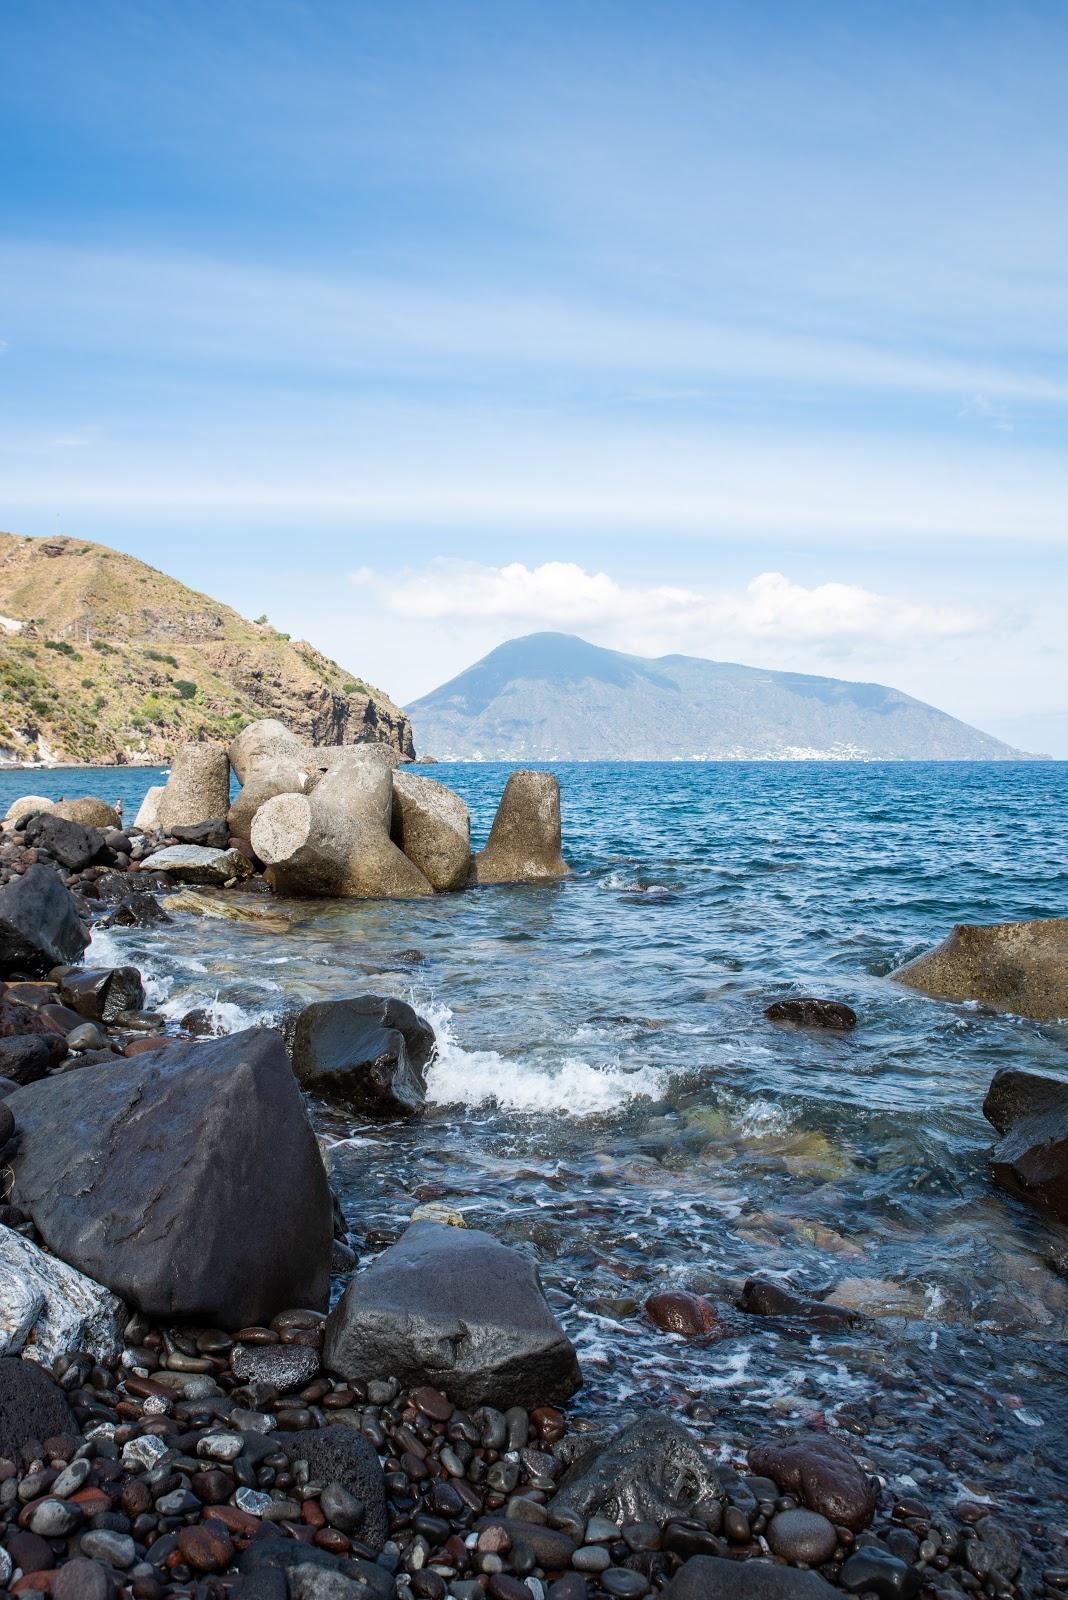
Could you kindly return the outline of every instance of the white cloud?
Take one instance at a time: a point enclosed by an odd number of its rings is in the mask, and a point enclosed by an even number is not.
[[[763,572],[742,589],[698,592],[669,586],[619,582],[604,572],[589,572],[575,563],[549,562],[532,568],[518,562],[500,566],[440,560],[421,571],[389,576],[364,567],[350,576],[356,585],[374,590],[376,602],[395,615],[422,622],[493,620],[529,628],[580,628],[633,649],[635,639],[661,649],[699,648],[704,640],[721,646],[724,640],[834,647],[849,652],[963,637],[984,628],[986,620],[981,614],[961,607],[905,600],[846,583],[830,582],[807,587],[778,572]]]

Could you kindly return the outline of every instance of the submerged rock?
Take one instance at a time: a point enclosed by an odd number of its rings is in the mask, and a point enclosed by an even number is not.
[[[121,1301],[108,1290],[12,1230],[0,1226],[0,1355],[15,1355],[28,1346],[34,1359],[48,1364],[70,1349],[84,1350],[99,1358],[115,1355],[122,1347],[122,1330],[129,1314]]]
[[[508,778],[485,848],[474,858],[472,882],[490,884],[553,880],[566,876],[569,870],[561,855],[561,819],[559,782],[552,774],[519,769]]]
[[[764,1016],[770,1021],[809,1028],[819,1028],[843,1032],[850,1031],[856,1027],[858,1019],[854,1009],[842,1002],[812,997],[791,997],[773,1003],[764,1009]]]
[[[695,1518],[703,1522],[712,1508],[717,1526],[722,1489],[701,1447],[685,1427],[668,1414],[652,1412],[607,1437],[594,1435],[588,1448],[574,1461],[560,1483],[548,1509],[555,1519],[567,1513],[585,1520],[597,1515],[615,1523],[650,1522],[659,1526],[675,1518]]]
[[[435,1049],[435,1035],[430,1025],[402,1000],[366,995],[338,1001],[316,1002],[306,1007],[296,1020],[293,1042],[293,1070],[304,1088],[372,1117],[393,1118],[413,1116],[424,1106],[426,1088],[425,1071]]]
[[[749,1468],[756,1474],[769,1477],[786,1493],[797,1496],[808,1509],[821,1513],[833,1523],[857,1531],[866,1526],[874,1512],[876,1500],[873,1485],[847,1447],[834,1437],[813,1431],[802,1431],[777,1440],[754,1446],[748,1453]]]
[[[567,1399],[580,1384],[581,1376],[575,1352],[546,1301],[535,1267],[526,1257],[482,1231],[419,1221],[410,1225],[400,1240],[354,1277],[327,1321],[323,1360],[326,1367],[351,1380],[364,1381],[389,1373],[405,1384],[433,1383],[459,1405],[530,1406]]]
[[[981,926],[956,925],[941,944],[898,969],[891,976],[896,980],[933,997],[953,1001],[975,1001],[1041,1022],[1068,1017],[1068,918],[1012,922]]]
[[[49,1249],[148,1315],[165,1318],[186,1317],[230,1328],[264,1322],[289,1305],[326,1306],[333,1213],[326,1172],[280,1037],[271,1029],[255,1028],[217,1040],[179,1042],[18,1090],[8,1099],[20,1133],[12,1200],[30,1215]]]
[[[79,918],[75,901],[55,872],[45,865],[38,863],[0,889],[0,975],[13,971],[44,975],[54,967],[78,961],[89,942],[89,935]]]
[[[995,1074],[983,1104],[983,1114],[1002,1136],[990,1154],[993,1177],[999,1185],[1051,1211],[1058,1219],[1068,1222],[1068,1081],[1018,1069],[1002,1068]]]

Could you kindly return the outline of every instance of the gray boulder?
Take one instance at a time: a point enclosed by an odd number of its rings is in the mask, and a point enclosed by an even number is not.
[[[365,994],[351,999],[312,1003],[297,1018],[293,1040],[293,1069],[303,1088],[371,1117],[388,1119],[415,1115],[424,1105],[426,1089],[425,1071],[435,1049],[435,1035],[430,1025],[402,1000]]]
[[[1037,1021],[1050,1021],[1068,1017],[1068,917],[1005,923],[981,926],[956,925],[941,944],[898,969],[891,976],[896,980],[933,997],[957,1002],[975,1001]]]
[[[616,1523],[651,1522],[661,1526],[677,1517],[702,1519],[705,1509],[716,1504],[716,1525],[723,1491],[703,1450],[683,1425],[665,1413],[651,1412],[608,1437],[594,1435],[589,1448],[570,1465],[549,1505],[550,1515],[566,1512],[585,1519],[598,1515]]]
[[[245,726],[230,744],[228,752],[229,763],[240,784],[245,784],[250,771],[260,762],[282,756],[299,757],[304,748],[299,738],[277,719],[260,719]]]
[[[268,800],[283,794],[304,794],[312,785],[312,772],[306,760],[302,749],[298,744],[293,750],[267,758],[261,758],[248,768],[246,778],[228,813],[227,822],[232,835],[241,839],[250,839],[253,822],[258,811]]]
[[[552,774],[520,769],[509,776],[485,848],[474,859],[472,881],[482,884],[547,881],[564,877],[569,870],[561,855],[561,819],[559,783]]]
[[[229,787],[230,767],[225,746],[211,742],[185,743],[179,748],[172,762],[171,770],[156,812],[156,825],[165,831],[175,825],[192,825],[226,815],[229,804]]]
[[[67,819],[105,831],[121,828],[121,820],[118,810],[98,797],[86,795],[59,802],[54,806],[54,815]]]
[[[991,1152],[992,1173],[998,1185],[1051,1211],[1059,1220],[1068,1222],[1068,1081],[1013,1068],[1002,1068],[995,1074],[983,1104],[983,1114],[1002,1136]]]
[[[23,1459],[23,1447],[33,1440],[39,1445],[48,1439],[62,1436],[75,1440],[80,1438],[81,1431],[65,1395],[53,1378],[36,1363],[13,1357],[0,1357],[0,1456],[18,1463]]]
[[[467,883],[471,866],[469,810],[462,799],[440,782],[405,771],[395,771],[393,779],[393,803],[391,836],[394,842],[424,875],[436,891],[461,890]]]
[[[39,812],[52,812],[55,808],[56,802],[45,797],[32,795],[27,795],[16,799],[9,807],[4,817],[4,822],[11,828],[23,817],[29,816]]]
[[[63,818],[54,811],[33,816],[27,824],[24,835],[27,843],[48,851],[53,858],[70,871],[78,872],[107,854],[104,834],[100,829]]]
[[[359,746],[342,749],[309,794],[280,794],[266,801],[256,813],[251,830],[252,849],[267,868],[268,881],[277,892],[284,895],[377,898],[401,898],[432,894],[429,881],[390,839],[393,775],[390,765],[377,754],[377,747]]]
[[[148,788],[134,819],[133,828],[146,833],[158,829],[160,804],[164,793],[164,785],[153,785]]]
[[[178,881],[207,885],[222,886],[242,879],[253,873],[252,865],[240,851],[213,849],[191,844],[178,844],[161,849],[145,859],[141,869],[146,872],[160,872]]]
[[[429,1383],[444,1390],[458,1405],[533,1406],[567,1399],[582,1382],[576,1354],[545,1299],[534,1265],[523,1255],[481,1231],[449,1227],[429,1220],[411,1223],[399,1242],[354,1276],[327,1320],[323,1366],[358,1382],[391,1374],[406,1387]]]
[[[736,1560],[707,1556],[693,1556],[686,1562],[662,1592],[666,1600],[835,1600],[841,1593],[817,1573],[784,1566],[763,1560]]]
[[[78,961],[89,942],[89,934],[79,919],[74,899],[53,870],[43,864],[35,864],[0,890],[0,975],[16,970],[34,974],[45,974],[57,965],[64,965]]]
[[[128,1313],[117,1296],[12,1230],[0,1226],[0,1355],[15,1355],[23,1350],[32,1334],[31,1352],[35,1360],[48,1364],[70,1349],[83,1349],[102,1359],[121,1352]]]
[[[215,1040],[182,1042],[23,1088],[7,1098],[19,1132],[12,1200],[31,1216],[44,1241],[56,1254],[154,1319],[188,1318],[228,1328],[267,1322],[278,1311],[293,1306],[326,1307],[333,1212],[326,1172],[280,1037],[274,1030],[256,1028]]]

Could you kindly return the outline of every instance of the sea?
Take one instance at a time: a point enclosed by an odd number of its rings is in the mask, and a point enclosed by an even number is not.
[[[1068,1230],[991,1185],[982,1098],[999,1066],[1067,1074],[1068,1028],[921,997],[888,976],[960,923],[1068,914],[1068,763],[558,763],[569,878],[551,887],[491,887],[412,903],[248,901],[259,916],[242,925],[183,913],[166,929],[97,932],[88,958],[140,966],[153,1004],[172,1020],[207,1004],[224,1030],[277,1021],[307,1001],[370,992],[401,995],[432,1021],[439,1037],[425,1115],[408,1125],[365,1125],[317,1106],[317,1130],[363,1259],[395,1240],[417,1206],[435,1201],[535,1256],[550,1300],[579,1350],[586,1382],[574,1405],[593,1419],[658,1406],[679,1414],[723,1458],[739,1462],[748,1443],[788,1424],[844,1429],[898,1497],[934,1506],[989,1500],[1048,1555],[1068,1533]],[[733,1303],[751,1274],[874,1313],[846,1333],[815,1332],[742,1314]],[[122,797],[129,817],[157,770],[114,769],[0,774],[0,805],[25,791]],[[707,1296],[720,1318],[716,1337],[694,1342],[659,1331],[641,1309],[650,1292],[672,1286]],[[850,1035],[776,1027],[762,1015],[771,1000],[805,993],[849,1002],[860,1018]],[[440,763],[429,774],[455,788],[470,805],[474,846],[484,842],[509,766]]]

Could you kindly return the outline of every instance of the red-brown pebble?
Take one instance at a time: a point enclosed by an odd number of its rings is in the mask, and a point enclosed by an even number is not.
[[[651,1321],[661,1330],[689,1337],[707,1337],[725,1332],[713,1306],[703,1297],[681,1289],[656,1292],[645,1299],[644,1308]]]
[[[179,1529],[177,1535],[178,1550],[183,1560],[196,1571],[207,1572],[224,1570],[233,1557],[233,1546],[226,1527],[213,1519],[206,1522]]]

